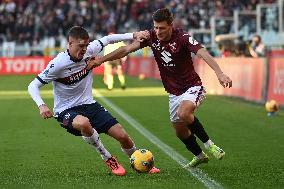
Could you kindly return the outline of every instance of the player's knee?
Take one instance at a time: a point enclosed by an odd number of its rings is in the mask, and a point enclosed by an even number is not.
[[[80,117],[76,117],[73,122],[73,127],[78,130],[80,130],[83,135],[91,136],[93,132],[93,129],[90,123],[88,118],[81,116]]]
[[[189,115],[188,112],[181,110],[180,109],[177,113],[178,116],[180,120],[184,121],[188,120]]]
[[[190,112],[181,110],[180,109],[177,113],[178,116],[180,120],[184,122],[191,123],[194,121],[194,117],[193,116]]]

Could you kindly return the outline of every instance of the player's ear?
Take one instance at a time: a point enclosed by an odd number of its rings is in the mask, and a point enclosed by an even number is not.
[[[68,40],[68,46],[72,46],[73,42],[72,40]]]
[[[74,44],[74,38],[73,38],[69,36],[67,40],[68,40],[68,46],[70,46]]]

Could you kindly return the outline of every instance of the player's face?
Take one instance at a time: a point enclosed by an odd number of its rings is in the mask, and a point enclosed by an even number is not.
[[[87,48],[87,47],[89,43],[89,39],[77,39],[70,37],[69,40],[68,45],[69,43],[69,52],[72,57],[80,60],[80,58],[81,60],[86,52]]]
[[[253,37],[253,42],[257,45],[260,43],[258,37]]]
[[[172,32],[172,24],[168,24],[167,21],[158,22],[154,21],[154,28],[157,38],[162,41],[166,41],[170,40]]]

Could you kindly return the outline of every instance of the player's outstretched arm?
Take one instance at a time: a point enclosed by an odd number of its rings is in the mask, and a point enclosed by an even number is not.
[[[203,59],[215,72],[215,74],[216,74],[220,84],[225,88],[226,87],[232,87],[232,80],[225,74],[224,74],[219,66],[212,56],[209,54],[205,48],[202,48],[198,50],[197,55]]]
[[[118,34],[112,34],[104,37],[98,40],[101,41],[103,44],[103,46],[107,46],[106,45],[122,41],[136,40],[140,42],[144,41],[144,40],[149,38],[150,36],[149,32],[147,30],[145,31],[141,31],[132,33]]]
[[[99,66],[103,63],[107,61],[110,61],[122,58],[130,53],[135,51],[139,49],[140,49],[140,43],[139,41],[135,41],[129,45],[125,46],[123,46],[112,52],[102,57],[95,59],[90,59],[88,62],[87,69],[89,70],[95,67]]]
[[[44,102],[41,97],[40,94],[40,90],[39,90],[42,85],[43,87],[43,85],[38,79],[34,79],[29,85],[28,87],[28,91],[32,98],[34,100],[38,107],[40,112],[40,115],[45,119],[53,117],[53,113]]]

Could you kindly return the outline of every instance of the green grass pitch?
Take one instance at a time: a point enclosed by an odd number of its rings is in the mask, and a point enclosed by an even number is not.
[[[155,144],[135,130],[132,126],[99,97],[94,98],[100,102],[115,116],[125,128],[136,143],[137,147],[150,149],[155,157],[155,164],[161,169],[161,173],[156,175],[138,174],[130,168],[129,161],[120,149],[119,144],[108,136],[101,135],[103,143],[119,160],[127,170],[127,175],[123,177],[112,176],[97,153],[79,137],[74,137],[63,130],[54,119],[46,120],[41,119],[37,107],[26,92],[28,84],[35,76],[0,76],[0,188],[114,188],[118,189],[131,188],[174,188],[178,189],[199,188],[209,188],[165,153]],[[226,152],[224,160],[216,160],[211,156],[208,165],[201,165],[199,169],[223,188],[284,188],[284,146],[283,142],[284,130],[284,110],[279,111],[277,115],[272,117],[267,117],[264,106],[244,101],[236,98],[208,95],[205,101],[198,110],[196,114],[204,125],[209,135],[216,144],[221,146]],[[168,113],[168,98],[163,89],[160,81],[148,79],[141,81],[134,77],[126,77],[127,87],[125,91],[121,90],[116,79],[116,88],[112,91],[105,90],[101,76],[96,76],[94,80],[94,88],[106,98],[133,118],[165,144],[176,150],[176,152],[191,161],[192,156],[175,136],[174,131],[170,124]],[[43,88],[43,98],[52,109],[53,101],[51,93],[51,85]]]

